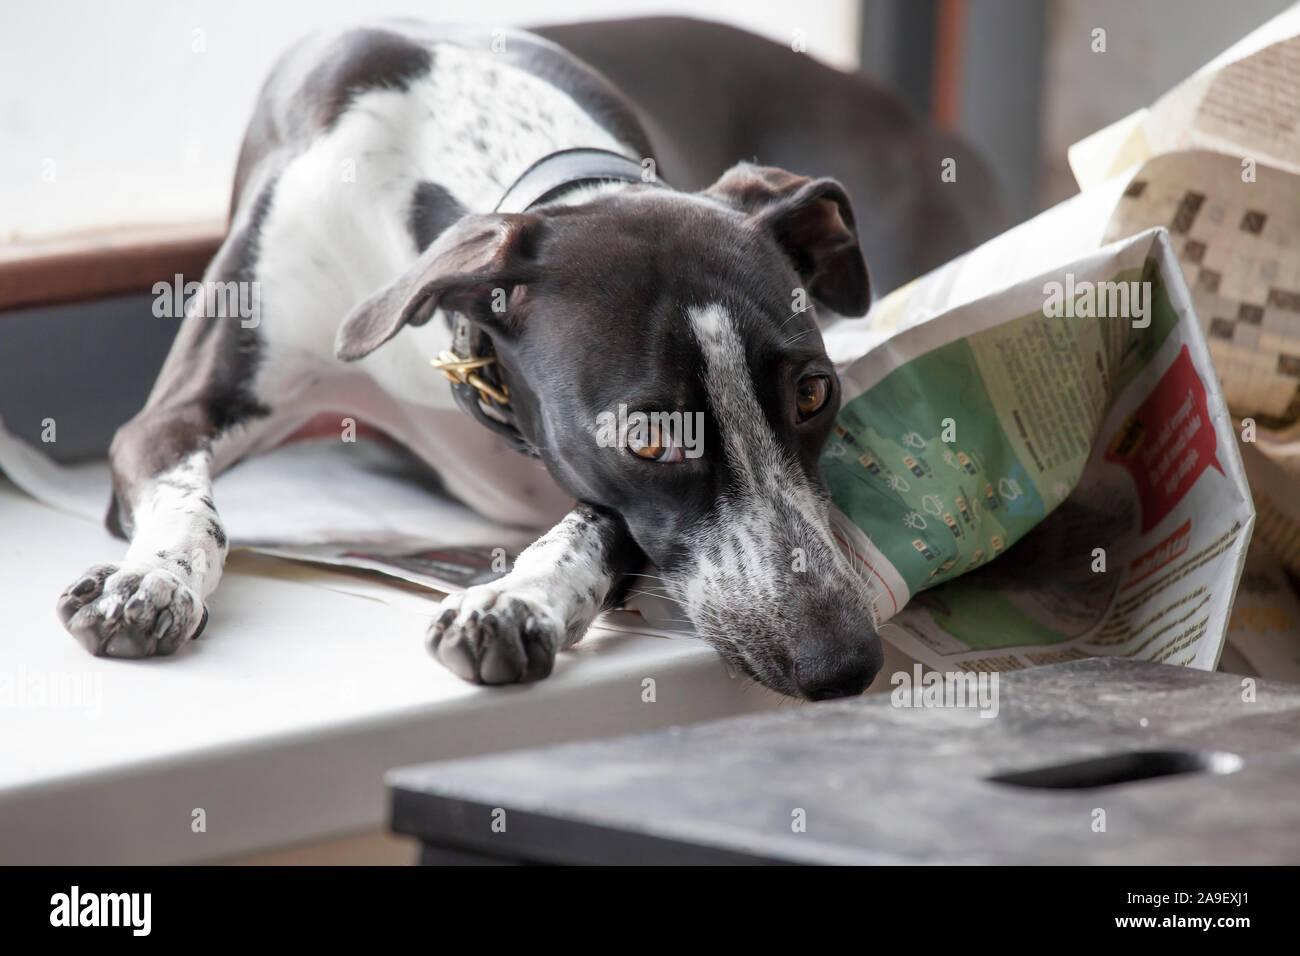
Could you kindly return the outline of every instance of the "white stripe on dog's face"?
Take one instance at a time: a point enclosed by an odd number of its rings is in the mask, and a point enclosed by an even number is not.
[[[742,487],[753,505],[770,510],[778,501],[793,508],[816,529],[826,545],[833,548],[823,496],[814,490],[791,453],[779,444],[759,405],[754,384],[740,336],[731,317],[721,305],[691,308],[688,315],[704,356],[707,395],[725,445],[726,461],[743,480]]]
[[[689,535],[687,561],[665,579],[694,622],[725,655],[771,685],[792,693],[792,662],[807,650],[809,642],[850,643],[857,639],[875,640],[871,606],[860,579],[851,570],[830,533],[825,492],[812,484],[792,452],[777,439],[759,403],[742,340],[732,317],[720,304],[689,309],[691,327],[702,351],[707,398],[716,424],[713,434],[723,442],[720,461],[730,477],[712,516]]]

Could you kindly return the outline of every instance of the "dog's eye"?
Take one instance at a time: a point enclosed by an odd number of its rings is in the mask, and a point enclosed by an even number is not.
[[[644,440],[637,436],[629,436],[628,443],[628,448],[632,453],[645,460],[663,463],[679,462],[684,459],[682,448],[664,437],[658,428],[650,428]]]
[[[806,377],[798,383],[796,391],[796,403],[800,420],[806,419],[817,413],[825,404],[831,392],[829,376],[819,374]]]

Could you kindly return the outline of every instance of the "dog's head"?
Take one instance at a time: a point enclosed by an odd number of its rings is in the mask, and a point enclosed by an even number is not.
[[[817,328],[814,302],[848,317],[863,314],[870,301],[868,279],[848,198],[839,183],[801,178],[780,170],[742,164],[698,195],[634,185],[575,205],[545,207],[527,215],[469,215],[442,235],[406,275],[354,311],[339,330],[339,356],[359,359],[409,324],[425,323],[439,308],[465,313],[492,337],[520,430],[536,445],[555,480],[576,499],[618,513],[700,631],[733,663],[780,692],[817,699],[862,692],[881,667],[882,654],[864,589],[832,536],[819,458],[840,404],[839,384]]]

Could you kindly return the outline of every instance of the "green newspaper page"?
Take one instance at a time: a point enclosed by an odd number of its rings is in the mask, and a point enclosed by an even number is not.
[[[953,579],[997,557],[1043,519],[1070,494],[1086,464],[1110,404],[1155,353],[1178,322],[1153,258],[1144,267],[1114,274],[1111,283],[1145,283],[1147,326],[1138,328],[1128,315],[1097,316],[1100,292],[1091,303],[1081,294],[1064,309],[1049,307],[931,350],[901,366],[843,406],[822,461],[835,505],[859,527],[899,572],[912,594]]]

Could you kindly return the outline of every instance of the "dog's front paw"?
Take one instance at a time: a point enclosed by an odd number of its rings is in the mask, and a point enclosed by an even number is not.
[[[498,583],[473,587],[445,598],[429,631],[430,648],[436,658],[457,675],[467,680],[487,684],[506,684],[540,679],[550,674],[563,635],[556,613],[536,596],[512,590]]]
[[[186,640],[198,636],[207,620],[207,611],[197,593],[170,571],[147,566],[103,564],[91,568],[71,585],[58,599],[58,613],[68,631],[93,655],[121,658],[138,658],[171,654]]]

